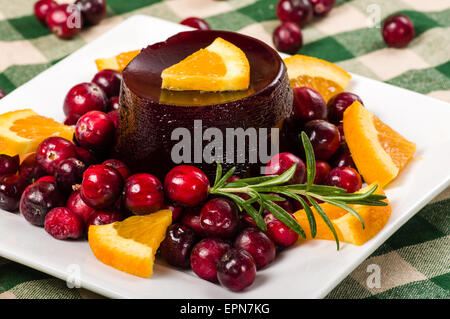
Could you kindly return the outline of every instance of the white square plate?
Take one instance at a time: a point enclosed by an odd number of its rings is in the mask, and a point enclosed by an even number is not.
[[[123,273],[101,263],[93,256],[86,241],[58,241],[49,236],[43,229],[30,225],[19,215],[0,211],[0,256],[10,259],[62,279],[72,279],[79,275],[82,287],[106,296],[116,298],[323,298],[330,291],[401,226],[433,198],[450,184],[450,124],[450,105],[446,103],[409,91],[359,76],[353,75],[349,90],[360,95],[366,106],[384,121],[418,146],[416,157],[388,188],[387,193],[393,208],[392,215],[387,225],[377,236],[361,247],[343,243],[341,250],[336,252],[335,242],[318,240],[302,243],[281,253],[272,265],[258,273],[255,283],[243,293],[233,293],[219,286],[200,279],[189,271],[179,271],[159,263],[155,267],[152,279],[143,279]],[[18,109],[31,108],[41,114],[63,121],[64,117],[62,106],[65,94],[76,83],[88,81],[96,74],[95,58],[112,56],[121,52],[142,48],[188,28],[159,19],[143,16],[134,16],[39,75],[10,94],[0,101],[0,112],[4,112]]]

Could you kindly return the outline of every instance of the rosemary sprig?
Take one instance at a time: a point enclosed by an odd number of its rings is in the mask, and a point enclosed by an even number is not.
[[[246,211],[261,230],[266,231],[267,227],[262,216],[263,209],[268,210],[278,219],[302,237],[306,239],[306,234],[298,222],[292,216],[276,203],[290,198],[300,202],[306,213],[310,227],[312,237],[316,237],[317,229],[315,217],[308,201],[330,229],[336,241],[337,249],[339,249],[339,239],[331,221],[317,201],[319,200],[341,208],[358,218],[364,229],[364,223],[358,212],[349,205],[387,206],[383,200],[387,197],[373,193],[377,188],[377,184],[366,192],[349,194],[344,189],[332,186],[314,185],[315,171],[315,159],[312,146],[306,134],[302,132],[301,136],[306,155],[307,177],[307,183],[290,185],[286,183],[293,177],[296,169],[296,164],[280,175],[266,176],[246,178],[227,183],[228,179],[234,174],[235,168],[231,169],[222,176],[222,166],[217,162],[216,178],[214,185],[210,188],[209,193],[215,195],[223,196],[233,200],[241,211]],[[250,198],[246,201],[238,194],[247,194]],[[254,206],[255,202],[259,204],[259,211]]]

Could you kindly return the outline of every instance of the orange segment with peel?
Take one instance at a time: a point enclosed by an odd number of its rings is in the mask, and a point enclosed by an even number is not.
[[[330,62],[317,58],[301,55],[294,55],[284,59],[288,72],[288,76],[292,87],[299,87],[306,86],[317,90],[324,98],[326,102],[335,95],[344,91],[347,87],[351,78],[350,74],[338,66]]]
[[[135,51],[130,51],[121,53],[116,56],[107,58],[103,58],[95,60],[95,62],[97,66],[98,71],[100,71],[106,69],[110,69],[115,70],[119,72],[122,72],[125,68],[140,52],[140,50],[133,50]]]
[[[0,115],[0,153],[10,155],[24,154],[34,152],[42,141],[48,137],[53,136],[59,136],[71,140],[74,132],[73,128],[57,122],[52,119],[40,115],[30,109],[8,112]]]
[[[194,53],[178,63],[165,69],[161,74],[162,80],[162,88],[174,91],[207,91],[211,92],[220,91],[233,91],[248,90],[250,82],[250,66],[247,58],[244,52],[239,48],[233,44],[221,38],[217,38],[209,46]]]
[[[106,225],[94,225],[89,227],[88,235],[89,245],[95,257],[103,263],[121,271],[140,277],[148,278],[152,275],[155,255],[162,241],[164,240],[167,228],[172,222],[172,214],[170,210],[161,210],[155,213],[147,215],[130,217],[121,222],[117,222]]]
[[[416,145],[406,139],[383,122],[358,102],[357,101],[345,110],[343,120],[344,135],[357,169],[364,178],[367,183],[378,183],[383,187],[396,178],[399,173],[413,157],[416,150]]]
[[[379,233],[386,224],[390,217],[391,213],[391,206],[388,200],[386,199],[387,206],[376,206],[354,205],[348,205],[356,210],[364,222],[365,228],[363,229],[361,222],[354,216],[343,209],[327,203],[320,204],[320,205],[331,221],[336,231],[338,238],[340,241],[357,245],[362,245]],[[335,240],[331,231],[314,208],[312,206],[312,210],[316,221],[316,227],[317,231],[315,239]],[[295,212],[294,216],[307,235],[307,239],[312,239],[309,223],[306,214],[304,210]],[[379,185],[374,194],[386,195]],[[369,185],[358,192],[366,192],[375,185]]]

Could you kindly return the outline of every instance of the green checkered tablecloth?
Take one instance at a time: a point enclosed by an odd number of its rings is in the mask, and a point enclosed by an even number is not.
[[[305,44],[300,53],[322,58],[337,63],[349,71],[405,88],[443,100],[450,101],[450,0],[337,0],[337,5],[326,18],[316,20],[303,29]],[[32,13],[34,0],[0,0],[0,86],[8,92],[15,89],[58,61],[130,16],[137,14],[150,15],[177,22],[188,16],[197,16],[205,18],[213,28],[237,31],[254,36],[271,44],[271,32],[279,23],[276,18],[275,9],[277,0],[234,0],[223,1],[205,0],[108,0],[108,17],[99,25],[84,31],[74,39],[69,41],[59,40],[35,19]],[[450,298],[450,188],[409,221],[330,293],[328,298]],[[68,289],[65,282],[0,257],[0,298],[93,298],[98,296],[83,289]],[[416,29],[416,37],[408,47],[403,49],[386,48],[374,19],[379,13],[382,20],[392,13],[405,13],[412,19]],[[368,265],[377,264],[381,270],[381,288],[368,288]]]

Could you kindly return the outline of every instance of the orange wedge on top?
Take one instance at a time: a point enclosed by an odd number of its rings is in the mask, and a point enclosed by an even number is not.
[[[0,116],[0,154],[6,154],[11,156],[19,154],[19,155],[34,152],[42,141],[48,137],[53,136],[59,136],[72,141],[74,131],[72,127],[67,126],[53,120],[53,119],[42,116],[29,109],[5,113]]]
[[[384,186],[394,179],[405,166],[413,157],[416,150],[416,145],[406,139],[383,122],[358,102],[356,101],[345,110],[343,120],[344,135],[354,161],[359,172],[367,183],[378,183],[382,186]]]
[[[284,59],[284,62],[287,67],[289,79],[292,87],[299,87],[306,86],[317,90],[324,98],[326,102],[335,95],[344,91],[347,87],[351,78],[350,74],[338,66],[330,62],[317,58],[301,55],[294,55]]]
[[[162,210],[152,214],[140,216],[132,216],[121,222],[117,222],[106,225],[94,225],[89,227],[88,234],[89,245],[94,255],[103,263],[121,271],[137,276],[148,278],[152,275],[155,255],[162,241],[164,240],[167,228],[172,222],[172,214],[170,210]]]
[[[221,38],[216,38],[211,45],[194,53],[178,63],[162,71],[162,88],[175,91],[189,91],[193,90],[204,91],[232,91],[247,90],[250,82],[250,66],[247,58],[244,52],[239,48],[233,44]]]
[[[379,206],[349,205],[358,212],[364,223],[365,228],[363,229],[361,222],[354,216],[343,209],[327,203],[319,204],[331,221],[332,224],[336,231],[339,240],[345,242],[357,245],[362,245],[377,234],[386,224],[390,217],[392,208],[386,198],[387,206]],[[331,231],[314,208],[312,206],[312,210],[316,221],[316,234],[315,239],[335,240]],[[294,215],[300,226],[304,229],[308,239],[312,239],[308,219],[304,210],[299,210]],[[386,195],[379,185],[374,194]],[[370,185],[362,189],[358,192],[364,192],[369,190],[375,185]]]
[[[106,69],[110,69],[115,70],[119,72],[122,72],[125,67],[140,53],[140,50],[133,50],[135,51],[123,52],[116,56],[108,58],[104,58],[95,60],[95,62],[97,66],[98,71],[100,71]]]

